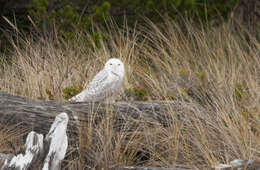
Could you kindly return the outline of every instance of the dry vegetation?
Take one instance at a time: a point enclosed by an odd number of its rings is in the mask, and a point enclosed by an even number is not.
[[[260,42],[244,28],[238,24],[226,23],[220,26],[212,27],[195,26],[187,20],[184,24],[179,24],[167,19],[159,27],[148,21],[145,27],[139,27],[132,29],[127,27],[119,28],[114,24],[110,25],[110,31],[106,33],[108,38],[101,41],[98,48],[91,36],[86,33],[79,32],[76,40],[68,41],[56,36],[38,37],[40,41],[33,41],[32,37],[17,36],[13,41],[14,50],[10,52],[12,57],[11,61],[2,61],[3,68],[0,73],[1,90],[37,99],[44,99],[64,102],[63,89],[68,87],[81,88],[102,68],[105,61],[111,57],[120,58],[125,63],[126,75],[124,83],[124,88],[118,100],[144,99],[149,100],[176,100],[195,105],[191,108],[195,113],[186,112],[187,118],[184,122],[177,119],[167,127],[157,124],[151,127],[139,124],[135,131],[130,133],[125,131],[115,132],[112,127],[113,111],[107,113],[111,119],[105,119],[94,129],[91,123],[86,125],[87,129],[82,131],[80,143],[81,154],[80,159],[71,161],[68,165],[71,169],[91,167],[108,169],[124,165],[142,165],[172,167],[184,165],[200,168],[212,166],[221,163],[226,163],[234,159],[255,159],[260,157]],[[87,47],[85,41],[92,44],[92,48]],[[174,118],[175,112],[174,107],[170,113]],[[0,146],[0,152],[4,151]]]

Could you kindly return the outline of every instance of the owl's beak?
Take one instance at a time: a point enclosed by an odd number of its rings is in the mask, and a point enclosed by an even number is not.
[[[113,71],[110,72],[116,76],[120,76],[118,74]]]

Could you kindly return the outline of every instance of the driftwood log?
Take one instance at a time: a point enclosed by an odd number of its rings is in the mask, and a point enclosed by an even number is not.
[[[18,155],[11,158],[5,157],[3,166],[0,170],[26,170],[35,168],[37,162],[43,163],[43,170],[61,170],[61,163],[65,156],[67,150],[68,142],[66,131],[67,130],[68,118],[67,114],[64,112],[56,116],[55,120],[50,129],[44,140],[42,134],[38,134],[33,131],[29,133],[26,139],[26,142],[24,146],[24,155],[22,152]]]
[[[13,169],[16,170],[21,170],[30,168],[41,156],[43,153],[43,136],[42,134],[38,134],[33,131],[29,133],[26,139],[25,148],[25,152],[23,155],[22,153],[9,159],[5,157],[5,161],[3,167],[0,169],[3,170]]]
[[[68,138],[66,133],[67,129],[68,120],[68,115],[64,112],[56,116],[55,120],[50,129],[49,133],[46,135],[45,140],[45,146],[47,146],[48,150],[47,154],[45,158],[44,163],[43,170],[60,170],[61,168],[61,162],[64,158],[67,150],[68,144]]]
[[[46,135],[45,140],[51,147],[50,140],[56,138],[56,133],[60,134],[59,141],[63,141],[58,145],[53,146],[53,148],[60,149],[71,145],[75,145],[74,149],[78,147],[78,130],[83,122],[89,121],[89,116],[94,116],[96,121],[106,118],[107,114],[105,113],[114,113],[115,122],[114,124],[115,128],[120,130],[126,123],[133,122],[133,124],[147,123],[148,125],[152,122],[158,123],[164,126],[168,126],[175,119],[183,120],[187,119],[186,113],[193,113],[201,120],[200,114],[196,114],[201,112],[206,113],[208,112],[201,107],[193,104],[172,101],[168,102],[118,102],[108,105],[101,103],[58,103],[47,101],[37,101],[18,96],[11,95],[0,91],[0,123],[10,125],[19,123],[33,131],[36,131],[30,133],[27,138],[33,138],[38,135],[38,138],[42,138],[37,133]],[[247,166],[254,169],[259,168],[259,161],[235,161],[228,165],[221,165],[211,168],[214,169],[235,169]],[[185,170],[182,168],[170,168],[148,167],[121,167],[116,170],[149,170]],[[45,160],[46,166],[45,164],[46,170],[52,164],[59,167],[60,163],[51,162],[50,157],[55,149],[49,149]],[[61,124],[60,128],[58,122],[65,119],[64,123],[66,124],[68,137],[60,137],[67,133],[64,131]],[[0,154],[0,159],[10,159],[10,155]],[[55,156],[60,160],[64,159],[65,152],[61,152],[60,155]],[[57,116],[61,112],[65,112],[69,115],[67,119],[65,115]],[[54,129],[59,129],[60,131],[55,133]],[[71,152],[68,148],[67,152]],[[57,118],[54,122],[56,115]],[[64,142],[68,140],[68,143]],[[174,114],[169,114],[170,112]]]
[[[231,164],[219,164],[218,166],[212,167],[212,170],[260,170],[260,159],[256,160],[234,160],[229,163]]]
[[[193,112],[195,113],[198,106],[194,107],[193,104],[174,102],[163,102],[159,101],[155,102],[116,102],[112,104],[96,103],[59,103],[48,101],[40,101],[28,99],[24,97],[11,95],[0,91],[0,123],[10,125],[19,123],[21,125],[37,133],[46,135],[48,132],[55,118],[59,113],[66,112],[69,117],[67,132],[68,136],[68,152],[78,154],[79,151],[74,148],[78,148],[78,131],[83,123],[89,121],[89,116],[93,121],[93,116],[97,123],[108,116],[113,112],[114,126],[117,131],[121,128],[129,130],[136,125],[145,123],[149,126],[153,126],[153,124],[160,124],[164,126],[169,126],[175,118],[180,119],[185,119],[185,112]],[[169,115],[169,111],[173,111],[174,115]]]
[[[159,101],[147,102],[117,102],[108,105],[103,103],[58,103],[50,101],[40,101],[28,99],[20,96],[14,96],[0,91],[0,123],[4,123],[8,125],[18,123],[38,133],[47,134],[50,128],[52,123],[57,115],[62,112],[66,112],[69,115],[68,130],[69,135],[73,134],[77,136],[77,129],[80,125],[80,122],[88,121],[88,116],[95,115],[95,119],[101,119],[105,117],[106,112],[112,113],[113,111],[116,123],[115,127],[120,129],[120,126],[128,120],[140,123],[148,123],[152,121],[156,121],[164,126],[168,126],[170,124],[174,117],[180,119],[185,119],[185,113],[190,112],[196,113],[199,107],[200,113],[204,109],[197,105],[172,101],[166,102]],[[173,115],[169,115],[169,111],[173,112]]]

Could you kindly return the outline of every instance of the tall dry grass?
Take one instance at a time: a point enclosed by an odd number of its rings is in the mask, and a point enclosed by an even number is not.
[[[82,87],[90,81],[96,73],[100,70],[107,59],[113,57],[120,58],[125,63],[126,75],[124,81],[124,89],[145,89],[148,100],[171,100],[180,101],[182,105],[192,111],[185,111],[186,118],[184,122],[175,118],[168,128],[156,123],[152,128],[142,124],[137,126],[135,131],[130,133],[125,131],[115,132],[112,126],[114,111],[107,111],[108,118],[106,118],[96,127],[90,123],[85,125],[86,129],[82,130],[80,142],[81,155],[78,159],[70,162],[68,166],[72,169],[94,168],[99,169],[103,168],[107,169],[125,165],[134,165],[171,167],[187,165],[192,167],[203,168],[215,165],[219,163],[226,163],[234,159],[255,159],[260,157],[260,43],[256,35],[251,35],[243,26],[230,22],[214,27],[199,26],[189,21],[185,21],[185,24],[179,24],[169,19],[165,19],[163,23],[159,26],[147,21],[145,26],[131,29],[127,27],[119,28],[114,24],[110,24],[110,30],[105,32],[101,27],[99,31],[107,34],[107,40],[101,40],[99,47],[95,46],[95,40],[87,33],[78,33],[75,40],[69,41],[54,36],[46,37],[39,36],[37,42],[31,37],[18,36],[13,42],[12,60],[7,63],[2,62],[2,73],[0,77],[1,90],[38,99],[52,99],[60,102],[64,101],[62,89],[69,87]],[[118,100],[133,100],[137,98],[135,92],[128,95],[122,92]],[[92,48],[87,47],[82,38],[92,44]],[[174,116],[177,111],[173,109],[169,114]]]

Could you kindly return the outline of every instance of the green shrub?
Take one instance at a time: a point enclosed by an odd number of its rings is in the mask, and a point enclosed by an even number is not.
[[[134,87],[133,89],[129,88],[124,90],[125,95],[129,98],[129,97],[133,97],[134,100],[141,101],[147,101],[148,99],[149,93],[147,89],[140,87]]]
[[[58,25],[59,29],[63,30],[70,31],[76,28],[81,29],[88,29],[90,30],[93,23],[103,24],[108,18],[112,16],[116,19],[124,16],[129,17],[129,19],[135,21],[141,16],[145,16],[149,18],[155,22],[161,22],[161,15],[167,15],[171,17],[176,18],[179,14],[191,16],[197,16],[196,18],[200,19],[204,19],[208,20],[214,18],[219,15],[226,18],[236,5],[238,0],[232,0],[228,1],[222,0],[150,0],[143,1],[139,0],[103,0],[100,2],[92,2],[90,6],[86,6],[84,10],[78,3],[74,3],[67,1],[67,4],[59,8],[55,7],[61,2],[59,0],[55,0],[50,3],[49,0],[33,0],[29,7],[29,14],[37,25],[49,25],[49,23],[54,22]],[[84,1],[80,0],[81,4],[85,4]]]
[[[238,2],[238,0],[232,0],[228,1],[222,0],[148,0],[144,1],[138,0],[108,0],[111,4],[111,12],[115,8],[119,8],[126,9],[126,14],[128,10],[130,14],[132,10],[132,13],[139,15],[143,15],[151,19],[156,22],[160,22],[161,18],[159,14],[164,15],[166,14],[171,17],[176,17],[180,14],[185,15],[195,16],[199,17],[198,19],[206,20],[211,19],[215,17],[220,15],[225,18],[227,18],[230,12],[231,12]]]
[[[94,5],[92,8],[92,13],[88,15],[79,13],[80,7],[68,4],[62,7],[57,9],[53,8],[54,5],[50,6],[49,0],[33,0],[31,4],[28,7],[29,16],[33,19],[33,21],[40,30],[44,31],[48,31],[48,32],[53,30],[58,32],[58,34],[68,40],[74,39],[77,31],[88,31],[92,32],[93,36],[96,46],[99,46],[99,41],[107,36],[106,35],[98,33],[92,30],[93,23],[104,23],[105,20],[109,18],[110,3],[105,2],[100,5]],[[59,0],[53,0],[54,4],[59,2]]]
[[[48,95],[48,99],[50,100],[54,100],[54,96],[49,89],[47,89],[45,90],[47,95]]]
[[[239,101],[243,101],[247,99],[248,95],[246,91],[244,86],[242,84],[238,83],[235,85],[234,93],[233,91],[233,97]]]
[[[66,101],[67,100],[71,98],[79,93],[83,90],[83,87],[78,87],[74,85],[75,86],[68,87],[63,89],[63,97]]]

